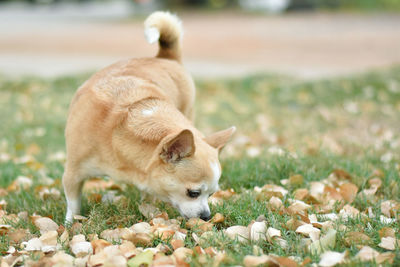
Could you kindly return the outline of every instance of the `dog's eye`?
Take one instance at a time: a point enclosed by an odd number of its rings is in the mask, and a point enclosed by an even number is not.
[[[192,190],[188,189],[187,192],[187,196],[189,196],[191,198],[196,198],[200,196],[201,194],[201,190]]]

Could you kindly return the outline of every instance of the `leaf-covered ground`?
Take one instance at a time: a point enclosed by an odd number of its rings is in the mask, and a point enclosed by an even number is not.
[[[69,102],[75,90],[89,75],[45,80],[32,77],[15,81],[0,76],[0,251],[2,266],[72,266],[138,266],[142,264],[188,266],[222,266],[245,265],[297,266],[311,264],[323,266],[345,265],[352,266],[400,265],[400,237],[399,232],[400,184],[400,68],[394,68],[347,78],[307,82],[280,76],[256,76],[235,80],[198,81],[196,124],[205,134],[236,124],[238,132],[222,154],[223,174],[220,183],[222,190],[210,198],[213,219],[209,222],[181,219],[173,208],[164,203],[143,201],[139,192],[133,187],[100,179],[93,179],[86,183],[83,201],[82,218],[78,217],[72,226],[63,226],[66,206],[60,180],[62,175],[65,156],[63,131]]]

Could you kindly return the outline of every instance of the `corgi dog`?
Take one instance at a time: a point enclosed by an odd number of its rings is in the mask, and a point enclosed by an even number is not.
[[[219,189],[218,184],[221,174],[221,168],[218,157],[220,151],[235,131],[235,126],[208,136],[203,135],[192,123],[195,88],[192,78],[184,68],[181,61],[181,49],[182,29],[181,22],[176,16],[166,12],[156,11],[145,20],[145,36],[149,43],[159,42],[158,56],[150,58],[127,59],[111,65],[96,73],[78,89],[71,102],[65,131],[67,155],[66,165],[62,180],[67,202],[66,222],[72,222],[73,216],[80,213],[80,203],[82,187],[85,179],[95,176],[108,176],[117,181],[133,184],[141,190],[171,204],[186,218],[199,217],[204,220],[210,220],[210,211],[207,198]]]

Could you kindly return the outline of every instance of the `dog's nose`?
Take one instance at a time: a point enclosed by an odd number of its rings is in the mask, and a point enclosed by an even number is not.
[[[204,211],[206,212],[202,212],[200,215],[200,219],[205,220],[203,221],[207,221],[210,220],[211,216],[210,212]]]

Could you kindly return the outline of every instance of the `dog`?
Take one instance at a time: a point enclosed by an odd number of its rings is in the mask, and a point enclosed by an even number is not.
[[[192,78],[182,66],[181,57],[181,48],[182,30],[181,21],[174,15],[168,12],[156,11],[145,20],[145,36],[150,44],[158,41],[159,47],[156,57],[123,60],[107,67],[91,76],[76,92],[71,102],[65,131],[67,158],[62,181],[67,202],[66,222],[72,222],[74,215],[80,214],[80,204],[82,186],[85,179],[96,176],[108,176],[118,181],[135,185],[140,190],[171,204],[186,218],[199,217],[204,220],[210,220],[210,211],[207,198],[219,189],[218,184],[221,174],[221,168],[218,158],[219,152],[229,140],[237,128],[233,127],[215,133],[207,137],[194,127],[192,122],[195,87]]]

